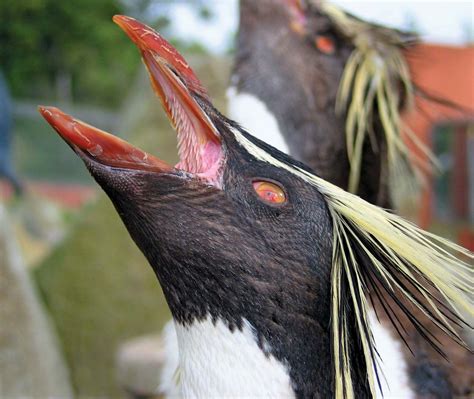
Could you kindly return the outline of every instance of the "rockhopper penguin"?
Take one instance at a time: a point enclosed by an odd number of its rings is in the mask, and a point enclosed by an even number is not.
[[[359,19],[325,0],[240,0],[240,18],[235,60],[229,92],[229,113],[232,118],[254,130],[258,137],[307,164],[326,180],[357,194],[371,203],[393,209],[390,187],[394,187],[398,196],[407,183],[415,184],[413,173],[419,174],[419,168],[426,172],[428,166],[407,149],[407,142],[420,153],[426,154],[430,152],[408,128],[402,135],[400,112],[413,106],[416,87],[406,62],[406,52],[414,47],[417,37],[413,34],[382,26]],[[254,125],[260,122],[269,128],[261,129]]]
[[[136,44],[148,69],[153,87],[178,134],[179,164],[172,166],[114,136],[73,118],[54,107],[40,107],[41,114],[78,155],[111,200],[133,239],[149,261],[159,280],[173,316],[179,345],[179,368],[174,376],[181,396],[188,397],[272,397],[285,398],[374,397],[383,380],[368,315],[368,301],[381,302],[381,291],[392,301],[380,303],[390,315],[396,305],[423,332],[425,327],[414,314],[418,308],[450,338],[464,346],[453,325],[462,324],[460,312],[473,311],[466,293],[472,285],[472,253],[448,241],[421,230],[407,222],[319,178],[311,169],[254,137],[214,108],[206,91],[182,56],[156,32],[132,18],[117,15],[114,20]],[[407,308],[397,299],[404,296],[412,306]],[[449,305],[443,306],[436,300],[441,296]],[[375,294],[366,300],[367,287]],[[441,351],[440,344],[425,339]]]

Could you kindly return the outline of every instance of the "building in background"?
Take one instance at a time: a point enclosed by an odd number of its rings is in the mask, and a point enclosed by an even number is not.
[[[418,87],[426,93],[428,98],[418,97],[414,112],[405,115],[405,122],[433,152],[440,161],[441,169],[438,173],[434,173],[428,177],[428,183],[424,186],[419,209],[418,222],[423,229],[433,229],[456,240],[465,247],[474,250],[474,81],[474,46],[455,46],[423,44],[411,50],[407,57],[414,81]]]

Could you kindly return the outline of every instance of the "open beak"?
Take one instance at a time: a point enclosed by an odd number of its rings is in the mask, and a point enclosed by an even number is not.
[[[217,175],[222,159],[222,148],[220,134],[201,104],[209,103],[209,98],[201,83],[183,57],[164,39],[149,27],[129,17],[117,15],[113,19],[127,34],[138,47],[149,73],[153,89],[157,94],[178,136],[178,150],[180,161],[174,168],[156,157],[137,148],[115,136],[75,119],[56,108],[39,106],[39,111],[48,122],[74,150],[106,165],[117,168],[151,171],[161,173],[182,170],[215,184],[218,179]]]

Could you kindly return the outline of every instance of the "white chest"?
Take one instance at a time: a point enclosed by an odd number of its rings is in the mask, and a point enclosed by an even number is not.
[[[230,87],[227,91],[228,105],[228,116],[242,125],[242,127],[250,132],[256,137],[285,153],[289,153],[288,147],[279,128],[277,120],[264,103],[255,96],[251,94],[237,91],[234,87]]]
[[[251,325],[247,323],[242,331],[231,332],[220,320],[215,324],[208,320],[201,322],[197,322],[188,328],[169,322],[163,331],[166,360],[162,371],[160,389],[168,398],[187,397],[294,397],[286,367],[272,357],[266,357],[256,343]],[[381,367],[381,378],[384,397],[378,390],[376,398],[399,398],[410,399],[416,397],[409,386],[406,364],[401,351],[401,343],[392,337],[389,331],[378,322],[372,310],[369,317],[377,348],[382,360]]]
[[[225,324],[219,320],[214,324],[208,319],[185,327],[176,323],[176,333],[179,349],[179,370],[176,379],[180,394],[186,398],[231,398],[256,397],[291,398],[295,396],[291,385],[287,367],[271,356],[266,356],[258,346],[252,326],[245,320],[242,331],[236,330],[232,333]]]

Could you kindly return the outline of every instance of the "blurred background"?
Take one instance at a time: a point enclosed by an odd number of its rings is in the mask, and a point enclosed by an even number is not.
[[[167,1],[163,0],[82,0],[66,1],[42,0],[1,0],[0,5],[0,397],[126,397],[130,390],[148,392],[157,381],[156,358],[147,358],[148,348],[158,345],[156,335],[170,317],[156,279],[141,253],[136,249],[107,198],[101,193],[80,161],[39,115],[36,109],[38,104],[54,105],[93,125],[114,133],[169,162],[177,161],[175,134],[149,86],[148,79],[135,47],[110,18],[115,14],[130,15],[156,28],[180,50],[209,90],[218,109],[226,110],[225,90],[228,86],[238,20],[238,0]],[[474,249],[474,133],[471,120],[419,127],[432,137],[433,149],[441,161],[442,171],[429,182],[415,199],[420,207],[407,213],[414,221]],[[373,21],[417,32],[428,42],[471,49],[474,38],[472,1],[431,2],[427,1],[334,1],[349,11]],[[143,369],[128,366],[130,349]],[[474,72],[474,59],[468,59]]]

